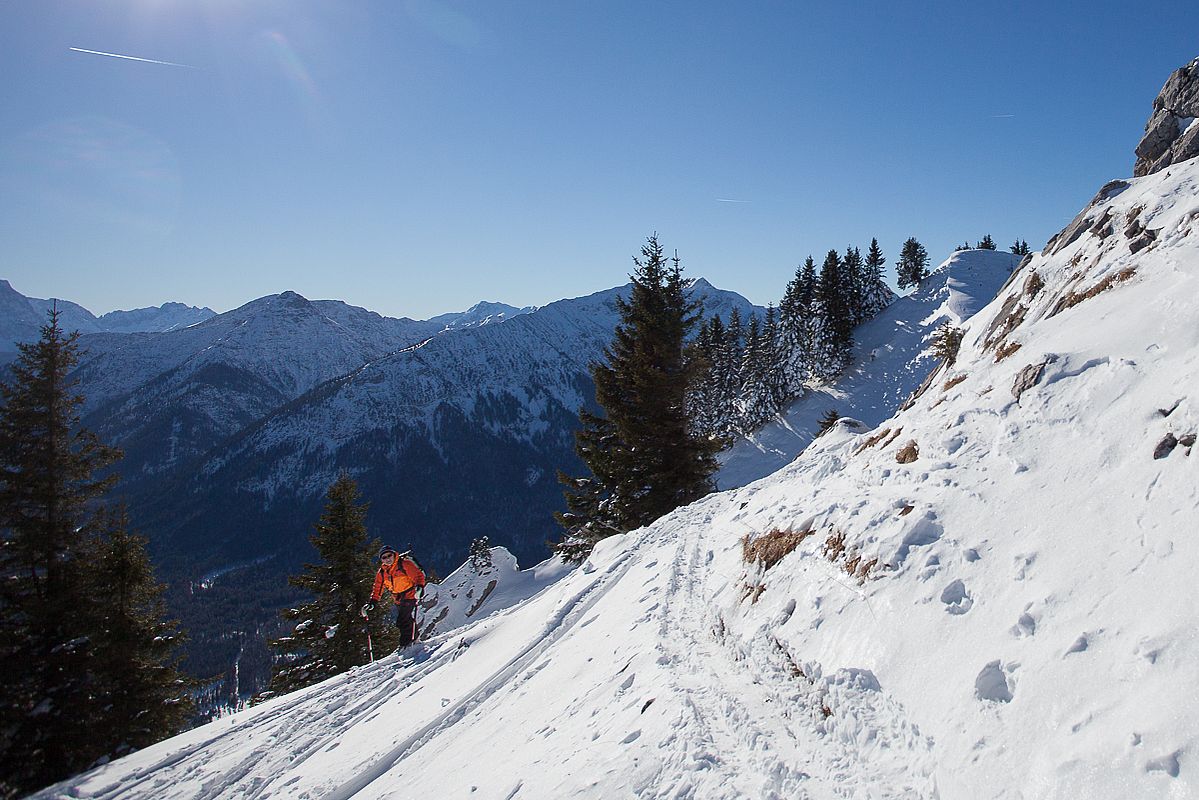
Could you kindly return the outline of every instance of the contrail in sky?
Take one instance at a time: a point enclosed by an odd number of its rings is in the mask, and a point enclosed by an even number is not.
[[[70,47],[69,50],[77,52],[136,61],[141,62],[196,69],[196,67],[173,62],[149,59],[113,53],[92,50],[74,47]]]
[[[1016,114],[998,114],[997,115],[993,115],[990,117],[994,119],[1003,118],[1014,118]]]
[[[753,202],[749,200],[735,199],[720,198],[716,198],[716,202],[729,203],[748,203]]]

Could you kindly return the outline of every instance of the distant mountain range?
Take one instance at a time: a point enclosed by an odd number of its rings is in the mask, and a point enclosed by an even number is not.
[[[467,310],[422,321],[390,318],[335,300],[311,301],[291,291],[263,297],[221,315],[179,304],[96,316],[72,302],[57,300],[64,328],[81,331],[85,356],[74,374],[86,399],[84,423],[124,451],[121,491],[169,577],[189,580],[228,565],[278,556],[289,565],[308,556],[305,538],[321,507],[325,488],[343,468],[355,476],[371,505],[372,532],[397,544],[415,546],[427,562],[444,571],[460,563],[472,538],[486,534],[524,559],[540,559],[555,528],[551,513],[563,504],[555,471],[582,469],[572,450],[578,408],[593,403],[588,364],[600,357],[618,321],[615,299],[623,286],[537,308],[482,302]],[[0,285],[0,331],[16,341],[36,339],[48,301],[24,297],[3,281]],[[761,313],[748,300],[698,279],[691,285],[706,314]]]
[[[163,332],[180,329],[206,320],[216,315],[211,309],[194,307],[175,302],[168,302],[158,307],[142,308],[129,311],[113,311],[97,317],[85,308],[70,301],[26,297],[12,288],[8,280],[0,280],[0,363],[10,360],[16,353],[16,343],[37,340],[41,326],[46,323],[46,311],[55,305],[60,313],[60,323],[65,330],[86,333],[112,332],[116,333]]]

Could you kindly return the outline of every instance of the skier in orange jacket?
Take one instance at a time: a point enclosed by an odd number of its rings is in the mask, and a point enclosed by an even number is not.
[[[363,606],[362,613],[365,617],[382,597],[384,589],[390,591],[397,609],[396,624],[400,634],[400,648],[406,647],[415,640],[415,617],[419,593],[423,591],[427,579],[415,561],[400,554],[389,546],[384,546],[379,553],[381,565],[375,576],[370,602]]]

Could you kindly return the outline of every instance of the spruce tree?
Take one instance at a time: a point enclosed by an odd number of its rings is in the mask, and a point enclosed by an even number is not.
[[[851,324],[855,326],[866,320],[866,296],[867,290],[864,264],[859,248],[849,246],[841,262],[843,292],[848,310]]]
[[[783,299],[780,303],[780,337],[782,341],[780,359],[783,365],[785,394],[789,397],[801,394],[807,382],[814,377],[816,370],[819,322],[816,299],[816,272],[813,258],[809,255],[788,284]]]
[[[105,689],[96,685],[93,667],[97,640],[89,625],[92,600],[82,576],[94,567],[84,558],[96,502],[115,480],[97,475],[120,455],[78,425],[82,399],[68,375],[79,359],[78,334],[65,335],[58,323],[59,313],[53,309],[37,343],[18,345],[20,355],[10,367],[13,382],[0,385],[0,527],[4,532],[0,554],[0,781],[10,791],[29,791],[84,769],[105,752],[105,743],[93,739],[89,727],[100,714],[94,698]]]
[[[309,539],[321,558],[321,564],[305,564],[303,572],[288,579],[290,584],[308,592],[313,598],[302,605],[281,612],[284,618],[296,623],[293,634],[270,643],[279,652],[279,660],[269,688],[269,694],[285,693],[310,685],[369,661],[368,630],[375,653],[387,653],[398,644],[398,634],[385,608],[379,608],[364,621],[359,610],[369,600],[376,567],[375,556],[380,544],[368,538],[365,522],[368,504],[361,502],[356,482],[343,471],[327,490],[325,510]]]
[[[1011,253],[1020,256],[1025,256],[1030,255],[1031,251],[1028,242],[1018,239],[1011,245],[1010,249]]]
[[[763,369],[766,374],[762,377],[768,417],[778,413],[785,407],[790,397],[785,370],[783,340],[778,313],[773,305],[769,303],[763,331]]]
[[[188,682],[178,670],[177,646],[183,641],[175,622],[167,620],[162,586],[154,577],[144,539],[130,532],[124,507],[99,513],[90,545],[86,582],[95,601],[91,610],[95,642],[96,704],[102,712],[90,731],[93,739],[104,744],[107,757],[118,757],[177,733],[186,725],[192,711]]]
[[[886,260],[876,238],[872,238],[871,244],[864,262],[865,290],[865,318],[870,319],[886,308],[893,299],[894,295],[884,281],[883,272],[883,266]]]
[[[927,252],[921,243],[913,237],[905,241],[901,251],[900,260],[897,266],[898,285],[900,289],[915,287],[928,276],[928,266],[929,260]]]
[[[872,238],[868,252],[864,262],[867,280],[871,283],[883,282],[883,266],[886,262],[884,255],[878,243],[877,238]]]
[[[185,686],[175,668],[176,623],[165,622],[160,586],[154,581],[142,541],[128,533],[124,510],[109,511],[101,500],[116,478],[105,473],[120,455],[79,424],[82,399],[70,374],[79,359],[78,333],[64,335],[55,306],[36,343],[19,345],[19,358],[10,366],[12,381],[0,386],[0,551],[0,777],[0,795],[34,789],[87,768],[99,758],[121,755],[177,732],[191,713]]]
[[[724,420],[728,408],[722,405],[720,395],[725,379],[721,371],[720,349],[724,339],[724,328],[720,317],[715,315],[702,325],[695,342],[696,364],[699,374],[688,396],[689,414],[698,433],[708,436],[716,436],[725,433]]]
[[[740,433],[747,433],[757,428],[770,414],[766,411],[767,378],[768,366],[765,362],[767,356],[761,323],[755,313],[750,317],[740,371],[743,379],[737,402],[737,427]]]
[[[932,348],[934,356],[946,364],[951,366],[955,363],[964,335],[963,329],[952,326],[949,322],[944,322],[934,333],[932,339]]]
[[[833,378],[841,372],[848,361],[853,347],[852,332],[854,327],[849,299],[846,295],[843,264],[836,250],[829,250],[822,266],[817,291],[822,317],[822,332],[820,350],[820,377],[826,380]]]
[[[834,409],[828,409],[818,422],[818,430],[816,436],[818,437],[822,436],[834,427],[841,418],[841,415]]]
[[[697,433],[688,413],[687,394],[696,379],[696,369],[685,345],[688,332],[698,320],[698,304],[687,298],[679,258],[667,259],[656,236],[651,236],[635,261],[630,298],[616,301],[621,319],[602,362],[591,365],[597,401],[605,412],[604,425],[584,420],[584,428],[576,439],[576,451],[593,473],[587,485],[579,488],[573,479],[566,477],[569,516],[558,516],[567,533],[562,545],[576,555],[588,544],[579,535],[600,536],[607,530],[627,531],[647,524],[679,506],[694,501],[711,490],[717,443]],[[587,519],[587,512],[600,514],[598,519]]]
[[[728,323],[725,327],[723,341],[720,346],[719,357],[723,382],[720,388],[720,400],[732,415],[734,406],[741,395],[745,380],[744,369],[745,331],[739,309],[734,307],[730,314]]]
[[[995,250],[997,249],[995,244],[991,236],[987,233],[977,244],[976,249]]]

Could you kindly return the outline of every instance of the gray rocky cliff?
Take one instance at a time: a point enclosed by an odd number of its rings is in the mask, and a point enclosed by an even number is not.
[[[1135,150],[1137,158],[1134,168],[1134,176],[1139,177],[1155,173],[1171,165],[1199,155],[1199,57],[1189,64],[1176,70],[1166,82],[1153,104],[1153,111],[1145,127],[1145,134]]]

